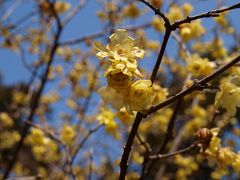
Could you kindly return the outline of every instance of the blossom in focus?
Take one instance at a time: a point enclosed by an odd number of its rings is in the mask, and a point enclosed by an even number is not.
[[[140,47],[142,42],[138,40],[134,40],[132,37],[128,36],[127,31],[123,29],[118,29],[117,31],[110,36],[110,42],[105,48],[101,43],[97,42],[95,43],[95,47],[99,52],[95,55],[101,60],[106,60],[102,63],[105,64],[106,68],[104,75],[106,77],[110,74],[115,74],[120,72],[131,77],[135,77],[142,78],[142,76],[137,67],[138,66],[137,61],[138,59],[142,59],[144,57],[145,51]]]
[[[139,80],[137,81],[131,85],[130,93],[129,98],[129,104],[132,109],[132,110],[141,112],[142,113],[147,113],[147,111],[151,106],[154,100],[155,96],[155,94],[153,90],[151,81],[149,80]]]
[[[220,86],[220,91],[216,94],[215,101],[215,106],[218,107],[216,108],[221,107],[227,110],[228,113],[233,116],[236,114],[236,107],[240,107],[240,80],[239,76],[231,76],[223,80],[222,84]]]

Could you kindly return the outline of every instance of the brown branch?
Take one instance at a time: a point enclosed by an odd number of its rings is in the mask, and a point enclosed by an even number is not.
[[[39,101],[43,92],[43,91],[48,79],[48,75],[53,61],[56,50],[59,44],[58,45],[59,40],[62,30],[62,28],[60,20],[56,13],[55,14],[55,15],[57,23],[57,31],[54,38],[54,43],[51,49],[49,57],[49,62],[48,60],[47,66],[43,75],[40,86],[37,92],[36,91],[36,96],[34,97],[32,106],[30,112],[30,113],[27,119],[29,122],[33,122],[33,120],[34,116],[39,104]],[[17,160],[19,152],[23,145],[23,143],[27,135],[30,126],[29,124],[25,124],[21,134],[21,138],[17,145],[16,146],[13,153],[12,159],[10,160],[3,177],[3,179],[6,179],[9,175],[10,172],[14,165]]]
[[[224,8],[211,11],[204,13],[194,16],[187,16],[186,18],[175,22],[171,25],[172,29],[173,30],[177,29],[180,25],[186,23],[190,23],[190,22],[198,19],[203,18],[218,17],[220,13],[221,13],[235,9],[240,8],[240,3],[237,3],[237,4]]]
[[[159,104],[155,106],[151,107],[147,115],[149,115],[176,101],[176,100],[189,94],[196,90],[202,90],[207,87],[204,86],[213,79],[215,78],[227,70],[240,61],[240,56],[237,56],[236,58],[231,61],[214,72],[206,77],[200,80],[196,80],[194,84],[188,88],[182,91],[171,97]]]
[[[151,155],[150,154],[149,159],[155,160],[153,159],[162,159],[174,156],[178,154],[181,154],[189,151],[197,146],[201,141],[197,141],[195,142],[191,145],[183,149],[170,153],[166,154],[161,154]]]
[[[144,0],[138,0],[143,3],[155,12],[155,14],[159,15],[164,21],[165,23],[170,25],[170,21],[169,20],[165,15],[165,14],[160,11],[160,9],[156,8],[151,4],[148,2]]]
[[[73,155],[70,162],[71,166],[74,162],[75,158],[76,158],[78,153],[80,150],[84,145],[92,134],[96,132],[96,131],[102,127],[102,124],[101,124],[97,126],[93,129],[89,130],[87,134],[83,139],[78,145],[74,153],[73,154]]]
[[[171,30],[169,26],[166,26],[166,29],[163,41],[159,54],[157,58],[157,60],[153,69],[150,80],[153,82],[151,83],[153,83],[155,79],[159,68],[164,54],[164,52],[166,48],[168,41],[169,38],[171,33]]]

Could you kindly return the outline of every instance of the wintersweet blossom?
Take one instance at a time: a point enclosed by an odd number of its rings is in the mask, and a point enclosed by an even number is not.
[[[136,77],[141,78],[143,77],[137,68],[137,61],[138,59],[142,59],[144,57],[145,51],[140,47],[142,43],[138,40],[134,40],[132,37],[128,36],[127,31],[123,29],[118,29],[117,31],[110,36],[110,42],[105,48],[101,43],[97,42],[94,44],[95,48],[99,51],[96,55],[100,60],[106,60],[104,62],[106,69],[104,75],[106,77],[110,74],[115,74],[120,72],[127,75],[131,77]]]
[[[229,114],[233,116],[236,114],[236,107],[240,107],[240,80],[239,76],[231,76],[223,80],[222,84],[220,86],[220,91],[216,94],[215,101],[215,105],[217,108],[221,106],[222,108],[226,109]]]
[[[131,86],[129,98],[129,102],[130,106],[133,110],[138,111],[142,113],[146,113],[146,112],[151,106],[154,100],[155,96],[155,94],[152,87],[152,82],[149,80],[139,80],[132,84]]]

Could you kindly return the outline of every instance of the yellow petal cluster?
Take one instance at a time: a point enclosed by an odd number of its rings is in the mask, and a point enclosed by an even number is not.
[[[151,106],[155,97],[155,94],[153,90],[151,81],[149,80],[139,80],[137,81],[131,85],[129,97],[129,104],[132,109],[132,110],[137,111],[144,113],[147,113],[147,111]]]
[[[191,57],[187,58],[187,70],[195,76],[199,77],[200,76],[206,76],[213,72],[214,70],[215,63],[211,62],[206,58],[202,58],[197,55],[198,54],[193,54]]]
[[[71,144],[76,136],[76,134],[77,134],[75,130],[72,126],[68,125],[64,125],[62,129],[61,128],[60,136],[61,140],[66,144]]]
[[[147,111],[151,106],[153,102],[155,97],[155,93],[153,89],[152,84],[150,80],[135,80],[135,78],[143,78],[143,76],[138,69],[138,64],[137,60],[144,58],[145,51],[140,48],[141,43],[138,41],[130,37],[124,29],[118,29],[115,33],[110,36],[110,41],[105,48],[100,42],[95,43],[95,48],[99,51],[96,55],[103,63],[105,70],[104,75],[107,79],[108,85],[99,89],[98,92],[102,97],[103,101],[108,104],[111,104],[113,108],[119,110],[124,107],[125,107],[128,113],[133,115],[133,111],[138,111],[142,113],[147,113]]]
[[[205,34],[206,30],[205,29],[202,25],[200,20],[196,20],[189,24],[183,24],[180,29],[180,34],[182,38],[184,41],[188,41],[195,38],[198,38]]]
[[[99,51],[96,56],[101,60],[105,60],[103,63],[105,64],[106,68],[104,75],[106,77],[111,74],[122,73],[131,77],[135,77],[142,78],[141,74],[137,68],[138,64],[136,60],[141,59],[144,57],[145,51],[140,48],[141,43],[137,40],[134,40],[132,37],[128,36],[127,31],[123,29],[118,29],[117,31],[110,36],[110,43],[108,43],[105,49],[101,43],[97,42],[94,44],[96,49]]]
[[[221,107],[227,110],[228,113],[233,116],[236,114],[236,107],[240,107],[240,80],[239,76],[231,76],[225,79],[224,79],[220,86],[220,91],[216,94],[215,101],[215,106],[218,107],[216,108]]]

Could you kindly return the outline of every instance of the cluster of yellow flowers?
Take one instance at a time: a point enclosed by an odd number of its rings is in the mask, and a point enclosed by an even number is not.
[[[59,158],[58,150],[58,146],[56,143],[46,136],[42,130],[36,128],[32,128],[30,133],[27,137],[25,143],[29,145],[31,145],[33,156],[39,161],[46,162],[46,163],[50,162],[54,162],[58,160]]]
[[[217,163],[221,169],[222,168],[228,166],[229,166],[233,167],[236,172],[236,173],[240,174],[240,155],[239,151],[238,154],[235,154],[230,147],[222,147],[221,143],[221,139],[218,137],[217,137],[219,132],[219,128],[215,128],[210,130],[211,134],[211,138],[207,148],[205,148],[201,149],[201,153],[202,157],[209,159],[209,161],[213,163]]]
[[[196,20],[189,24],[185,24],[181,25],[180,31],[180,35],[184,41],[188,41],[195,38],[198,38],[205,34],[206,31],[204,27],[202,26],[201,21],[202,20]]]
[[[186,157],[179,154],[177,155],[176,155],[174,159],[175,159],[174,163],[178,165],[179,169],[177,171],[175,177],[176,175],[176,179],[186,180],[190,178],[189,177],[193,172],[198,170],[199,166],[197,162],[195,161],[194,157]]]
[[[240,107],[240,79],[238,75],[234,76],[230,76],[222,80],[222,82],[220,86],[220,91],[216,94],[215,101],[215,106],[218,107],[216,108],[221,107],[227,110],[228,113],[233,116],[236,114],[236,107]]]
[[[197,77],[202,76],[206,76],[213,72],[214,71],[215,63],[211,62],[206,58],[202,58],[198,55],[197,54],[193,54],[193,55],[189,57],[186,59],[187,63],[187,67],[186,67],[188,71],[192,74]]]
[[[95,47],[98,51],[97,56],[102,62],[105,69],[104,75],[107,79],[108,83],[108,86],[100,88],[98,92],[102,97],[104,102],[112,105],[112,107],[119,110],[124,106],[130,114],[133,114],[133,111],[138,111],[142,113],[146,113],[153,103],[155,98],[155,93],[150,80],[135,80],[135,78],[143,78],[143,76],[138,69],[138,60],[144,58],[145,51],[141,47],[141,41],[132,39],[134,38],[128,36],[127,31],[123,29],[118,29],[115,33],[110,36],[110,43],[105,47],[101,43],[97,42],[95,43]]]
[[[64,13],[70,9],[71,5],[69,3],[65,2],[58,1],[54,3],[53,6],[54,9],[57,14],[61,14]],[[39,7],[44,13],[52,15],[53,13],[52,9],[51,8],[51,3],[47,2],[49,1],[41,0],[39,4]]]

